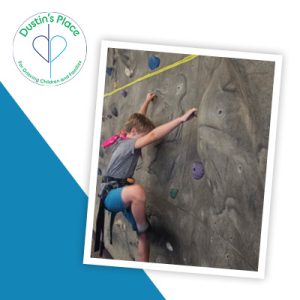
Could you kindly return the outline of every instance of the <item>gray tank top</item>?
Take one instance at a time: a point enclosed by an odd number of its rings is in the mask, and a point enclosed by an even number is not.
[[[108,165],[106,175],[112,177],[120,179],[124,179],[128,177],[132,177],[134,173],[139,158],[141,154],[141,149],[134,149],[136,139],[127,139],[125,140],[119,140],[113,153],[110,161]]]

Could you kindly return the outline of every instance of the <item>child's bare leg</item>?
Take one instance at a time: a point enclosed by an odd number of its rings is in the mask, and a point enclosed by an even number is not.
[[[147,238],[147,233],[143,233],[139,235],[138,252],[138,261],[144,262],[148,262],[149,260],[149,254],[150,250],[148,237]]]
[[[143,232],[147,228],[148,224],[146,220],[145,211],[145,202],[146,198],[144,190],[142,186],[135,184],[136,185],[128,186],[124,187],[122,191],[122,199],[124,203],[127,207],[131,205],[131,210],[137,224],[138,230],[139,232]],[[149,243],[145,232],[140,234],[139,233],[138,256],[138,261],[149,261]]]
[[[145,202],[146,198],[145,193],[143,187],[137,184],[131,186],[127,186],[122,189],[122,199],[126,207],[129,207],[131,204],[131,210],[137,224],[139,228],[140,227],[146,226],[147,224],[145,213]]]

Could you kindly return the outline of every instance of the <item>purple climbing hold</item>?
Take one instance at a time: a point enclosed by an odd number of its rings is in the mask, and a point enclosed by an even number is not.
[[[108,113],[107,118],[111,119],[113,117],[111,116],[113,115],[109,114]]]
[[[204,176],[205,171],[204,170],[203,164],[200,162],[194,162],[192,166],[192,175],[193,179],[199,180],[200,179]]]
[[[113,72],[113,68],[111,67],[107,67],[106,70],[106,74],[109,76],[111,76]]]
[[[152,55],[150,57],[149,55],[148,61],[148,65],[151,70],[153,70],[159,67],[160,63],[160,58],[156,56]]]
[[[126,90],[122,90],[121,93],[121,94],[123,97],[127,97],[127,93],[128,94]]]

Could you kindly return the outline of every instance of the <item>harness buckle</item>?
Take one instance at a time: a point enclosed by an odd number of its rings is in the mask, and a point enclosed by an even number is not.
[[[135,179],[131,177],[128,177],[127,179],[127,183],[130,184],[134,184],[135,183]]]

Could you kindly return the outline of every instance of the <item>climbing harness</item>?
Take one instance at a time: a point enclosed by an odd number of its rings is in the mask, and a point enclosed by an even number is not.
[[[96,230],[95,239],[94,252],[100,251],[100,258],[103,254],[104,246],[104,235],[105,213],[105,209],[110,212],[110,244],[112,244],[112,234],[113,230],[112,230],[116,214],[116,213],[108,210],[105,206],[104,201],[109,192],[113,189],[123,187],[127,185],[131,185],[135,183],[135,179],[133,178],[119,179],[108,176],[104,176],[102,179],[102,183],[107,183],[107,184],[99,195],[100,199],[99,209],[98,211],[96,223]]]

